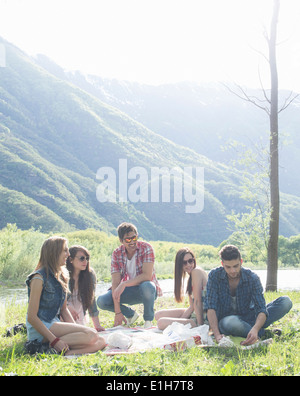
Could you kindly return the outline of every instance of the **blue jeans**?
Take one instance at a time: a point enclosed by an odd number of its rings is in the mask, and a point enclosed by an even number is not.
[[[256,317],[253,317],[250,321],[247,317],[247,322],[243,316],[231,315],[225,317],[219,321],[219,329],[222,334],[227,335],[237,336],[241,337],[246,338],[251,329],[254,325],[256,321]],[[289,297],[285,296],[284,297],[280,297],[267,305],[268,316],[264,325],[262,329],[258,333],[259,337],[263,337],[266,328],[276,321],[280,319],[288,313],[292,307],[292,302]]]
[[[144,321],[152,321],[154,318],[154,302],[157,297],[157,293],[155,283],[147,281],[136,286],[126,287],[120,298],[120,306],[122,314],[127,318],[132,318],[134,314],[133,310],[124,304],[134,305],[137,304],[144,304]],[[114,305],[112,296],[112,292],[110,289],[108,292],[98,297],[97,302],[100,309],[109,311],[114,312]]]

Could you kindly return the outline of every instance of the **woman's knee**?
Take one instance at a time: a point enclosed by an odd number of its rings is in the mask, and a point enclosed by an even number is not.
[[[160,317],[160,312],[155,312],[154,317],[154,318],[157,322],[159,320],[161,316]]]
[[[168,316],[168,311],[166,310],[163,310],[155,312],[154,317],[154,318],[157,322],[160,318]]]
[[[96,343],[95,342],[97,350],[101,350],[105,348],[106,346],[106,342],[104,338],[98,335]]]
[[[99,336],[97,331],[91,328],[86,328],[84,332],[85,333],[86,341],[87,344],[94,344],[99,341]]]
[[[167,327],[168,327],[170,321],[167,319],[163,317],[162,317],[157,320],[157,326],[159,330],[163,330]]]

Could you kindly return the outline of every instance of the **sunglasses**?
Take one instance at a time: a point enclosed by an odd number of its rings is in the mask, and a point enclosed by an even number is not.
[[[83,262],[83,261],[87,260],[85,261],[89,262],[89,256],[79,256],[81,257],[76,256],[75,257],[79,259],[79,261]]]
[[[187,260],[183,260],[183,265],[192,264],[194,264],[195,260],[194,258],[191,258]]]
[[[125,238],[124,239],[124,240],[126,243],[135,242],[138,240],[138,236],[133,236],[135,237]]]

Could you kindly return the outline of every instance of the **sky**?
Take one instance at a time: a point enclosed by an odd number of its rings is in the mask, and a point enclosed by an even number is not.
[[[269,31],[273,4],[273,0],[0,0],[0,36],[17,46],[30,55],[42,53],[64,68],[70,70],[77,70],[107,78],[113,78],[154,85],[184,81],[194,81],[200,83],[220,81],[233,82],[249,87],[259,87],[259,73],[261,74],[265,88],[269,87],[269,73],[268,64],[260,52],[267,55],[267,48],[264,31]],[[300,92],[300,0],[281,0],[280,15],[278,29],[278,43],[277,54],[279,77],[279,88]]]

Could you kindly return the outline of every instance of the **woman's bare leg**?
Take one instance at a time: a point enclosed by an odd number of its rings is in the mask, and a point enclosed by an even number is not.
[[[104,348],[106,344],[104,338],[99,336],[96,330],[85,326],[69,323],[61,322],[57,322],[52,325],[50,329],[53,334],[58,337],[69,345],[70,350],[65,355],[76,354],[93,353]]]
[[[67,352],[65,354],[66,356],[71,355],[79,355],[93,353],[97,352],[100,350],[104,349],[104,348],[106,345],[105,340],[101,337],[99,337],[99,340],[94,343],[95,344],[86,347],[75,349],[71,349]]]
[[[196,327],[196,323],[192,319],[180,318],[161,317],[157,322],[157,327],[161,330],[163,330],[173,323],[176,322],[184,325],[189,324],[191,324],[191,328]]]
[[[187,310],[184,308],[178,308],[176,309],[169,309],[161,310],[155,313],[155,319],[158,321],[160,318],[165,317],[177,318],[181,318],[184,313]]]
[[[158,311],[155,315],[155,319],[157,320],[157,327],[161,330],[163,330],[174,322],[180,323],[185,325],[189,323],[190,323],[192,327],[196,327],[196,323],[191,319],[187,318],[182,318],[183,314],[187,310],[183,308],[179,308],[177,309],[170,309]]]

